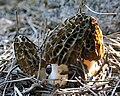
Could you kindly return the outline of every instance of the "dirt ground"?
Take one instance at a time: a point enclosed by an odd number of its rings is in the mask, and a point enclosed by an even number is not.
[[[32,86],[28,86],[26,85],[31,85],[31,81],[19,83],[15,83],[16,85],[17,86],[12,85],[13,83],[8,84],[6,80],[11,80],[15,78],[14,74],[10,75],[8,74],[6,75],[11,64],[14,64],[15,59],[14,52],[13,44],[15,33],[16,35],[16,16],[15,14],[17,10],[19,19],[18,25],[18,28],[20,33],[25,35],[32,41],[37,45],[41,46],[42,42],[43,43],[46,32],[47,32],[53,29],[59,24],[63,23],[65,19],[72,16],[78,12],[79,4],[79,0],[0,0],[0,95],[7,96],[17,96],[15,93],[19,94],[19,96],[21,96],[21,92],[20,95],[19,92],[17,88],[20,90]],[[86,96],[105,96],[104,94],[108,94],[106,96],[110,96],[108,95],[111,94],[111,96],[120,96],[118,95],[112,95],[115,93],[113,89],[117,88],[118,92],[119,87],[117,84],[120,80],[119,75],[120,49],[120,17],[120,1],[118,0],[87,0],[87,1],[86,5],[93,10],[100,13],[116,13],[116,15],[110,14],[96,14],[88,10],[88,8],[84,7],[83,10],[87,15],[90,15],[96,18],[100,27],[104,35],[105,47],[110,51],[105,51],[111,54],[107,57],[111,58],[102,66],[110,66],[106,68],[108,73],[104,73],[105,71],[98,76],[98,77],[108,81],[109,85],[106,81],[100,84],[96,83],[97,88],[101,88],[98,90],[97,91],[94,87],[93,90],[99,92],[100,95],[97,95],[93,93],[94,95],[89,94],[89,89],[85,90],[84,89],[84,88],[80,90],[78,89],[69,89],[57,91],[60,94],[65,91],[67,94],[70,93],[69,95],[60,95],[63,96],[71,96],[70,94],[74,93],[75,90],[77,90],[76,94],[80,92],[82,94],[88,92]],[[48,93],[51,91],[47,89],[44,92],[44,88],[42,89],[43,93]],[[40,94],[34,95],[32,95],[29,94],[24,96],[40,96]],[[110,74],[108,75],[107,75],[107,79],[101,76],[104,74]],[[104,92],[99,90],[104,87]],[[117,77],[114,76],[113,73],[117,74]],[[59,96],[57,94],[53,92],[55,96]],[[22,78],[18,76],[17,79],[21,79]],[[34,89],[37,94],[37,92],[39,93],[36,89]],[[113,68],[112,72],[109,68]],[[36,80],[32,79],[32,83]],[[56,90],[53,87],[52,91]],[[18,91],[13,92],[13,89]],[[109,34],[114,33],[113,36]],[[91,88],[93,87],[89,86],[87,87]],[[26,78],[28,79],[32,78],[31,76],[30,78]],[[108,80],[108,77],[111,78]],[[2,70],[4,70],[3,74]],[[23,88],[24,85],[25,88]]]
[[[1,0],[0,3],[0,18],[5,18],[14,22],[15,18],[15,13],[16,9],[19,9],[19,15],[23,17],[19,18],[22,19],[24,18],[24,16],[28,15],[29,18],[29,15],[34,15],[34,17],[33,19],[37,18],[40,19],[39,24],[40,24],[46,20],[46,18],[48,22],[48,26],[51,28],[55,28],[53,27],[57,25],[57,24],[62,22],[68,17],[72,16],[77,12],[79,5],[79,0],[61,0],[63,1],[57,0],[24,0],[26,1],[18,0]],[[120,19],[119,21],[120,15],[120,4],[119,0],[89,0],[88,2],[87,0],[87,5],[93,10],[97,12],[106,13],[117,13],[117,15],[101,15],[95,14],[91,12],[85,7],[84,10],[86,13],[87,14],[95,17],[98,21],[101,28],[105,34],[112,32],[118,32],[120,29]],[[35,16],[36,14],[36,18]]]

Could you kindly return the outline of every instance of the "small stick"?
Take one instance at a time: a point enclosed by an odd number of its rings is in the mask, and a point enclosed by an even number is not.
[[[117,13],[102,13],[94,11],[86,5],[85,6],[86,8],[93,13],[101,15],[117,15]]]
[[[18,12],[16,10],[16,33],[18,33]]]
[[[5,96],[6,88],[7,90],[8,83],[7,83],[4,88],[4,90],[2,94],[2,96]]]
[[[31,76],[33,77],[28,77],[16,80],[7,81],[0,84],[0,86],[6,83],[11,83],[23,81],[30,80],[36,76]]]
[[[15,93],[16,93],[20,96],[23,96],[19,89],[18,89],[15,85],[14,83],[14,87]],[[17,96],[17,95],[16,94],[16,96]]]
[[[75,77],[80,83],[81,84],[92,93],[95,95],[93,96],[99,96],[97,94],[86,85],[81,82],[77,77]]]
[[[120,80],[119,80],[113,90],[111,96],[113,96],[115,92],[115,91],[117,88],[120,82]]]
[[[7,74],[5,79],[4,82],[6,82],[10,74],[14,69],[18,67],[18,65],[17,65],[13,67],[13,65],[11,65],[11,69],[9,71],[8,69],[8,74]],[[15,62],[17,61],[13,62],[13,64],[17,63]]]

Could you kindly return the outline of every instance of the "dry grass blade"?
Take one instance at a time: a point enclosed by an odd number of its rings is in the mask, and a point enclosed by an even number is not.
[[[15,93],[19,95],[19,96],[23,96],[19,89],[14,85],[14,87]],[[17,95],[16,94],[16,96],[17,96]]]
[[[120,80],[118,80],[118,81],[112,92],[111,96],[114,96],[116,90],[120,82]]]
[[[64,96],[73,96],[71,95],[78,96],[82,96],[80,95],[89,96],[112,96],[117,95],[115,96],[120,96],[120,43],[120,32],[116,32],[108,35],[104,35],[105,52],[105,56],[99,61],[98,62],[99,67],[98,68],[98,72],[93,76],[84,80],[78,75],[76,77],[76,71],[80,74],[79,70],[75,70],[74,71],[73,69],[74,73],[70,79],[49,79],[39,80],[33,76],[29,76],[23,73],[16,62],[13,49],[13,39],[16,33],[15,31],[18,31],[18,27],[15,27],[15,24],[14,24],[4,32],[0,30],[0,96],[11,96],[9,95],[18,96],[16,95],[23,96],[59,96],[57,95]],[[60,10],[58,10],[59,8],[50,9],[48,11],[49,5],[49,0],[47,8],[43,7],[45,5],[43,4],[37,4],[42,2],[41,1],[34,4],[33,0],[32,1],[32,5],[30,4],[26,5],[26,1],[22,0],[24,1],[18,5],[18,9],[20,13],[19,16],[20,17],[19,24],[19,30],[22,35],[23,33],[28,37],[37,45],[38,45],[40,53],[40,57],[42,57],[42,51],[44,51],[44,42],[45,44],[47,38],[51,35],[52,31],[48,32],[46,32],[50,30],[63,21],[64,19],[73,14],[71,10],[67,14],[66,10],[70,9],[69,5],[73,7],[72,3],[66,2],[68,3],[65,3],[61,0],[63,5],[60,8],[65,9],[64,11]],[[15,23],[15,17],[14,19],[15,14],[14,10],[16,10],[16,8],[11,6],[12,7],[6,7],[5,5],[3,9],[1,5],[0,9],[1,13],[0,15],[2,18],[1,14],[6,15],[5,18],[7,18]],[[56,80],[67,81],[66,85],[61,87],[49,84],[48,81],[58,81]],[[116,13],[99,13],[100,11],[100,10],[97,9],[94,11],[89,8],[86,4],[86,3],[82,5],[84,6],[85,5],[89,10],[96,14],[98,14],[115,15]],[[50,16],[54,17],[52,13],[53,12],[60,19],[52,18]],[[46,11],[51,13],[50,14],[46,16]],[[16,20],[16,26],[18,26],[18,20]],[[75,0],[68,0],[71,2],[77,1]],[[73,11],[75,12],[78,6],[74,6],[76,9]],[[67,7],[64,7],[64,4],[68,4],[67,5]],[[51,23],[51,18],[54,22]],[[54,31],[56,30],[58,26],[53,30]],[[39,38],[37,38],[39,33],[40,34]],[[16,13],[16,19],[18,19],[17,15]],[[40,66],[39,66],[39,72],[40,70]],[[112,22],[111,20],[110,18],[110,22]],[[98,10],[99,12],[95,11]],[[60,14],[61,11],[62,13],[62,14]],[[109,24],[107,27],[110,26]],[[92,4],[95,5],[95,3]],[[66,11],[66,15],[64,13],[65,13]],[[85,1],[87,0],[82,0]],[[74,67],[76,66],[71,66]]]

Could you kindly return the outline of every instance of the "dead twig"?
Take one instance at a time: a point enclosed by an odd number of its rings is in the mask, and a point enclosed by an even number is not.
[[[116,15],[118,13],[103,13],[94,11],[89,7],[86,5],[84,6],[90,11],[95,14],[104,15]]]
[[[118,80],[118,81],[112,92],[111,96],[113,96],[114,95],[115,91],[117,88],[120,82],[120,80]]]

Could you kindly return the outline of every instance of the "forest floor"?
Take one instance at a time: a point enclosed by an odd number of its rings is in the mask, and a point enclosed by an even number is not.
[[[118,13],[116,14],[108,15],[96,14],[89,11],[86,7],[83,9],[86,14],[92,16],[96,18],[101,29],[104,35],[105,53],[105,54],[104,58],[100,61],[99,60],[100,67],[99,71],[96,75],[94,81],[86,80],[86,84],[84,84],[79,88],[58,88],[55,86],[41,84],[43,81],[39,82],[40,84],[39,86],[36,86],[36,79],[32,76],[26,76],[23,74],[18,74],[17,72],[19,69],[17,65],[16,65],[13,45],[14,39],[14,37],[16,33],[16,11],[18,12],[19,22],[18,26],[20,33],[24,34],[26,36],[37,45],[43,43],[46,32],[49,31],[53,30],[56,26],[64,22],[64,20],[76,14],[78,10],[79,6],[79,0],[22,0],[4,0],[0,0],[0,96],[22,96],[22,94],[25,94],[25,96],[39,96],[41,95],[46,96],[50,95],[51,96],[61,95],[67,96],[76,95],[78,96],[82,94],[82,95],[89,96],[120,96],[119,91],[120,93],[120,4],[119,0],[89,0],[86,5],[87,5],[93,10],[102,13]],[[78,78],[75,79],[79,82]],[[35,83],[34,85],[32,84]]]

